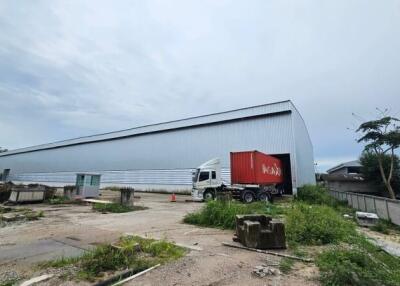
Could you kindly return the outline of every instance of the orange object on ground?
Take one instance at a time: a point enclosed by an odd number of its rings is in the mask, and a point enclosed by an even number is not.
[[[170,202],[176,202],[176,195],[173,193],[171,196]]]

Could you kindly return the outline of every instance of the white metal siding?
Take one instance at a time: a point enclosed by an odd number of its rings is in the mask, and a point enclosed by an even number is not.
[[[229,151],[257,150],[268,153],[290,153],[290,123],[291,125],[290,114],[284,114],[268,117],[256,118],[207,126],[196,127],[143,135],[115,140],[77,145],[60,148],[17,154],[0,158],[0,168],[11,168],[11,174],[44,172],[49,173],[57,172],[112,171],[135,170],[170,169],[185,169],[195,168],[211,158],[217,157],[221,158],[222,166],[229,167]]]
[[[295,162],[296,170],[296,187],[300,187],[306,184],[316,184],[314,161],[313,146],[303,119],[294,106],[292,114],[294,136],[295,152],[296,164]]]
[[[304,122],[289,101],[275,104],[262,106],[207,116],[137,128],[118,132],[75,139],[12,151],[0,155],[0,169],[11,169],[10,179],[15,181],[66,184],[75,183],[75,172],[96,172],[102,174],[102,185],[125,184],[143,186],[170,186],[178,188],[188,188],[191,184],[191,171],[210,158],[220,157],[223,169],[222,178],[229,183],[229,152],[234,151],[257,150],[270,154],[290,154],[294,187],[315,181],[313,170],[313,157],[312,146]],[[85,142],[91,139],[107,139],[114,140],[95,142],[89,142],[77,145],[67,145],[76,142]],[[204,124],[208,121],[214,124],[191,126],[195,124]],[[124,136],[128,134],[133,137],[117,138],[118,135]],[[235,121],[225,121],[216,123],[217,120],[231,120],[235,118]],[[50,149],[40,149],[66,145],[66,146]],[[171,127],[186,127],[181,129],[171,129]],[[272,112],[281,112],[277,114],[268,114]],[[157,127],[159,132],[149,133],[145,132],[157,131]],[[146,133],[139,135],[139,131]],[[22,151],[27,153],[17,153]]]

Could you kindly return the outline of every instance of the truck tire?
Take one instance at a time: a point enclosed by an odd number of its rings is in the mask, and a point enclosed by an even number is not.
[[[242,201],[245,203],[251,203],[255,201],[256,197],[253,191],[247,190],[245,190],[242,195]]]
[[[271,193],[267,192],[260,192],[258,196],[258,200],[261,201],[267,201],[271,203],[273,203],[273,195]]]
[[[261,201],[265,201],[269,200],[269,197],[267,192],[260,192],[258,195],[258,200]]]
[[[203,194],[203,198],[205,201],[210,200],[214,200],[215,198],[215,194],[214,190],[211,190],[210,189],[206,190]]]

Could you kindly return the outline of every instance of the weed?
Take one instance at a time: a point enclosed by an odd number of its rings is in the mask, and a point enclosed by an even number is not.
[[[135,236],[123,237],[118,241],[117,246],[107,245],[100,245],[78,257],[68,258],[62,258],[40,264],[39,267],[44,268],[52,267],[57,268],[62,268],[68,265],[74,265],[79,269],[73,278],[77,279],[93,281],[103,273],[108,272],[123,270],[128,268],[133,270],[133,272],[139,272],[156,264],[162,263],[182,257],[185,253],[184,249],[164,240],[160,240],[146,239]]]
[[[279,268],[281,272],[286,274],[290,272],[291,271],[294,264],[294,260],[289,258],[282,258],[279,265]]]
[[[387,220],[381,219],[379,219],[378,223],[370,228],[371,230],[385,234],[390,234],[391,229],[393,231],[399,232],[400,231],[400,227],[394,224]]]
[[[76,263],[79,259],[79,257],[62,257],[57,259],[43,262],[39,263],[38,266],[40,268],[47,268],[51,267],[56,268],[60,268]]]
[[[48,203],[53,205],[64,204],[70,203],[70,200],[66,199],[68,198],[62,197],[55,197],[53,198],[48,200]]]
[[[337,243],[343,240],[348,236],[354,235],[356,233],[355,226],[352,222],[345,221],[335,210],[327,206],[319,205],[310,205],[302,203],[295,203],[287,210],[286,219],[286,236],[290,242],[306,245],[321,245],[331,243]]]
[[[17,285],[17,284],[19,280],[20,279],[8,279],[8,280],[1,282],[0,281],[0,286],[12,286]]]
[[[328,189],[322,186],[318,185],[304,185],[299,189],[295,198],[299,201],[305,202],[311,204],[316,204],[330,206],[341,211],[349,212],[351,209],[347,207],[346,203],[338,200],[334,198],[328,193]]]
[[[109,212],[110,213],[122,213],[134,211],[149,209],[147,207],[141,206],[135,206],[129,207],[131,206],[125,206],[120,204],[114,203],[105,204],[101,203],[95,203],[92,208],[96,211],[105,213]]]
[[[368,285],[387,285],[389,286],[400,285],[400,271],[398,267],[400,259],[389,255],[373,245],[363,237],[359,236],[354,236],[352,245],[338,245],[333,247],[319,255],[316,262],[321,274],[320,278],[322,285]]]
[[[209,226],[227,229],[235,229],[235,216],[241,214],[264,214],[276,217],[279,215],[284,213],[284,209],[276,205],[264,202],[257,202],[250,204],[245,204],[233,201],[220,201],[208,201],[205,206],[199,212],[190,213],[185,216],[184,221],[186,223],[205,226]]]
[[[42,211],[36,211],[38,212],[32,211],[26,211],[28,212],[24,212],[24,214],[27,220],[31,221],[32,220],[37,220],[42,217],[44,217],[44,212]]]

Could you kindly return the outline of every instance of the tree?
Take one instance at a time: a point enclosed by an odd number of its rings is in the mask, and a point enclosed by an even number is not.
[[[400,145],[400,126],[398,125],[399,119],[383,114],[381,118],[376,120],[373,120],[362,123],[356,131],[362,133],[362,137],[357,140],[359,143],[362,142],[368,143],[365,147],[365,151],[370,152],[377,155],[378,165],[383,182],[389,194],[390,198],[395,199],[395,193],[391,184],[393,175],[395,156],[395,151]],[[384,156],[389,154],[390,162],[389,170],[385,171],[383,164]]]
[[[375,153],[364,151],[360,157],[360,162],[362,166],[361,168],[361,172],[366,180],[366,181],[370,182],[375,185],[378,190],[383,193],[387,193],[387,189],[383,182],[379,168],[378,157]],[[392,187],[397,194],[400,190],[400,161],[398,156],[394,156],[394,165],[392,182],[391,183]],[[390,170],[390,165],[391,157],[392,156],[385,154],[382,160],[383,164],[383,168],[386,175]]]
[[[9,151],[7,150],[9,149],[3,149],[1,146],[0,148],[0,153],[5,152]]]

